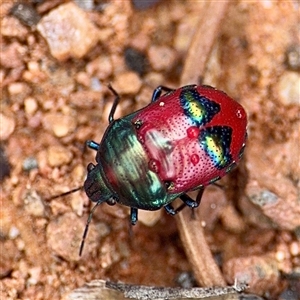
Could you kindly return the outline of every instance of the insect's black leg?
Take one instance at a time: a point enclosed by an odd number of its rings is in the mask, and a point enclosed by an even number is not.
[[[199,203],[191,198],[191,197],[186,194],[184,194],[180,196],[180,198],[184,203],[187,206],[191,208],[195,208],[198,207]]]
[[[224,185],[214,182],[213,184],[212,182],[213,185],[223,190],[226,188]]]
[[[100,145],[97,143],[91,140],[87,140],[86,142],[86,146],[94,150],[98,151]]]
[[[135,225],[138,219],[138,209],[134,208],[131,208],[130,216],[131,224],[134,225]]]
[[[114,120],[114,116],[115,112],[120,100],[120,96],[119,95],[111,85],[110,83],[108,86],[108,87],[112,92],[115,96],[115,97],[111,110],[109,114],[109,118],[108,119],[109,123],[112,123]]]
[[[200,205],[204,191],[204,188],[201,188],[198,193],[196,198],[197,206],[198,207]]]
[[[169,92],[173,91],[175,90],[164,86],[158,86],[154,91],[152,97],[151,102],[155,102],[161,95],[162,91]]]
[[[181,198],[181,199],[184,203],[179,206],[175,211],[174,209],[174,214],[176,214],[183,210],[186,206],[191,207],[192,209],[197,207],[199,206],[203,195],[204,189],[200,189],[196,198],[196,201],[195,201],[187,195],[185,194],[179,197]]]
[[[168,204],[164,206],[164,208],[168,214],[173,215],[173,217],[176,213],[175,209],[169,204]]]
[[[96,209],[102,202],[98,201],[94,206],[91,211],[88,217],[85,228],[82,238],[79,252],[79,256],[81,256],[83,251],[85,241],[88,231],[90,223],[91,223],[93,214]]]

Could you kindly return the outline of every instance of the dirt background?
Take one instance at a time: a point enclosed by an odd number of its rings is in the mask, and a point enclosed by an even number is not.
[[[84,148],[85,141],[89,139],[100,141],[108,123],[108,115],[114,98],[106,86],[110,82],[123,98],[115,116],[119,117],[149,104],[154,87],[161,85],[178,88],[185,60],[200,17],[205,16],[207,1],[154,1],[157,5],[142,8],[129,1],[80,1],[80,7],[69,1],[50,1],[25,1],[21,8],[13,1],[2,1],[0,5],[1,21],[1,113],[0,118],[1,158],[1,223],[0,233],[1,251],[0,278],[2,299],[60,299],[73,290],[94,279],[121,281],[128,283],[162,286],[192,286],[196,283],[191,275],[193,268],[185,251],[188,245],[180,239],[175,219],[163,212],[141,213],[132,235],[129,234],[128,209],[117,205],[113,207],[104,204],[95,211],[82,258],[78,256],[79,245],[91,205],[83,190],[65,197],[49,200],[53,196],[83,185],[87,163],[94,162],[95,152]],[[238,168],[220,182],[224,188],[210,187],[206,193],[196,215],[205,228],[206,239],[227,283],[232,284],[235,278],[247,280],[250,285],[249,291],[269,299],[296,299],[299,295],[300,253],[299,142],[300,48],[299,1],[231,1],[216,38],[202,78],[203,83],[218,87],[240,102],[247,110],[249,121],[248,132],[249,136],[244,157]]]

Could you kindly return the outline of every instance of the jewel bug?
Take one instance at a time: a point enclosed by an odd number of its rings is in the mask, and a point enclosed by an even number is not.
[[[233,169],[242,157],[247,135],[247,116],[243,107],[223,92],[207,85],[188,85],[175,90],[160,85],[154,90],[151,102],[148,106],[119,119],[114,119],[114,115],[120,100],[118,93],[109,85],[110,89],[115,97],[109,116],[109,125],[100,143],[90,140],[86,143],[89,148],[97,151],[96,158],[96,164],[89,163],[87,167],[87,177],[84,183],[84,190],[91,201],[96,203],[88,218],[80,249],[81,254],[92,215],[97,206],[104,202],[110,205],[118,203],[131,208],[130,219],[133,225],[138,221],[138,209],[149,210],[157,210],[163,207],[169,214],[174,215],[181,210],[184,205],[193,208],[198,207],[205,187],[217,181]],[[182,206],[174,210],[171,204],[178,197],[184,202]],[[186,192],[199,190],[195,201]]]

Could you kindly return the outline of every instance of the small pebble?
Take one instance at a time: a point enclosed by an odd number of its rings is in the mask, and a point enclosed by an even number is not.
[[[116,243],[115,243],[110,240],[106,240],[108,241],[103,241],[105,242],[101,244],[100,255],[99,259],[100,261],[101,266],[103,269],[107,269],[113,265],[113,264],[118,262],[121,258],[121,255]]]
[[[100,80],[106,80],[112,74],[113,70],[113,68],[111,60],[108,56],[101,55],[101,56],[88,63],[86,66],[86,71],[89,75],[94,76],[95,76]]]
[[[17,3],[12,7],[11,11],[12,15],[13,15],[18,19],[25,25],[30,26],[36,25],[40,19],[40,16],[32,5],[25,3]]]
[[[27,281],[28,284],[31,285],[35,285],[40,281],[40,277],[42,269],[41,267],[33,267],[28,270],[28,272],[30,276]]]
[[[13,37],[18,38],[21,40],[28,36],[28,30],[19,20],[12,16],[11,17],[7,16],[8,17],[2,18],[0,26],[1,28],[1,35],[8,37]]]
[[[11,83],[8,87],[8,91],[11,97],[12,97],[19,94],[24,94],[29,92],[29,88],[27,84],[19,82],[14,82],[16,83]]]
[[[26,158],[23,162],[23,170],[26,171],[30,171],[30,170],[38,168],[38,163],[36,158],[34,157],[30,157]]]
[[[40,217],[44,216],[45,212],[45,208],[41,198],[39,194],[36,191],[32,190],[27,190],[23,198],[25,209],[27,213],[31,215],[36,217]]]
[[[76,129],[77,123],[76,118],[72,116],[68,115],[64,115],[59,113],[49,113],[44,116],[43,122],[45,129],[47,129],[53,132],[56,137],[62,137],[66,136],[71,133]]]
[[[132,3],[135,9],[140,10],[144,10],[149,8],[160,2],[162,0],[132,0]]]
[[[176,279],[176,283],[182,288],[191,288],[195,286],[196,286],[196,281],[194,276],[193,273],[185,271],[184,271],[180,273]]]
[[[85,1],[79,0],[74,0],[74,1],[78,7],[82,8],[84,10],[93,10],[95,6],[94,1],[95,0],[83,0]]]
[[[161,85],[161,84],[164,80],[164,75],[158,72],[150,72],[145,75],[144,79],[147,84],[153,87],[157,87],[157,86]]]
[[[134,72],[130,71],[131,72],[125,72],[117,75],[114,82],[113,81],[113,86],[115,90],[122,94],[137,94],[140,89],[142,85],[142,82],[139,76]]]
[[[0,130],[0,140],[3,141],[8,139],[14,131],[15,129],[16,124],[14,119],[13,117],[9,117],[1,113],[0,114],[0,125],[1,123]]]
[[[260,190],[259,193],[255,194],[253,193],[251,196],[251,200],[253,203],[262,207],[266,205],[274,204],[277,202],[278,198],[278,196],[271,192],[267,190]]]
[[[83,215],[84,209],[84,200],[75,193],[71,195],[71,199],[70,203],[73,211],[80,217]]]
[[[280,79],[277,86],[278,87],[278,91],[279,99],[284,105],[289,105],[294,104],[299,106],[300,104],[300,74],[296,72],[288,71],[286,71],[280,78]]]
[[[62,61],[71,57],[80,58],[84,56],[91,48],[95,46],[99,39],[99,32],[98,30],[89,19],[87,14],[72,2],[63,4],[54,9],[47,15],[42,18],[36,27],[40,33],[46,40],[50,48],[51,54],[57,59]]]
[[[73,154],[67,148],[60,146],[52,146],[48,148],[47,151],[48,156],[47,157],[49,165],[54,168],[55,167],[59,167],[70,163],[73,157]]]
[[[91,81],[90,87],[92,91],[101,91],[103,87],[100,81],[97,77],[93,77],[92,76]]]
[[[10,44],[6,46],[3,46],[1,50],[1,63],[2,67],[7,68],[17,68],[22,67],[24,63],[23,60],[23,56],[25,51],[26,51],[22,45],[19,42],[15,41]]]
[[[31,97],[29,97],[24,100],[24,107],[26,114],[31,115],[33,115],[36,111],[38,107],[37,101],[33,98]]]
[[[75,92],[70,95],[70,102],[74,105],[80,108],[81,109],[90,109],[94,107],[100,102],[103,97],[102,93],[101,93],[97,91],[87,90],[80,90],[76,92]]]
[[[172,49],[170,47],[162,46],[151,46],[148,52],[148,56],[150,64],[154,70],[159,71],[167,71],[173,68],[176,62],[176,52]]]
[[[249,287],[248,291],[259,295],[263,295],[269,292],[275,292],[276,288],[280,289],[279,284],[281,278],[279,270],[277,264],[276,260],[268,256],[249,256],[247,257],[243,257],[233,258],[228,261],[224,263],[223,268],[225,279],[229,282],[233,282],[236,280],[239,282],[243,282],[248,283]]]
[[[288,68],[289,69],[293,71],[300,71],[300,45],[291,45],[286,52],[286,64]]]
[[[1,145],[0,147],[0,181],[1,181],[6,177],[10,175],[10,170],[11,168],[4,149]],[[1,121],[1,114],[0,116],[0,123]]]
[[[81,72],[83,71],[79,72],[75,75],[76,77],[76,79],[77,83],[78,83],[86,87],[89,87],[90,85],[90,80],[91,82],[90,78],[86,72]]]
[[[18,237],[20,234],[20,232],[18,228],[14,226],[12,226],[9,231],[9,237],[10,239],[14,239]]]
[[[297,242],[295,241],[291,243],[290,247],[290,251],[291,255],[296,256],[300,255],[300,241]]]
[[[125,62],[128,68],[133,71],[139,74],[139,75],[143,75],[146,71],[146,70],[148,63],[145,55],[141,52],[133,48],[129,47],[127,48],[126,48],[124,52]]]

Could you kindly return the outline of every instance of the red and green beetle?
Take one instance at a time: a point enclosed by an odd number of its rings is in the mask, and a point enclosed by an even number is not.
[[[174,215],[180,210],[173,208],[171,204],[176,198],[180,198],[186,206],[193,208],[198,207],[205,187],[218,180],[235,167],[241,158],[245,145],[247,134],[247,116],[243,107],[223,92],[207,85],[188,85],[175,90],[161,86],[154,90],[151,103],[147,106],[129,115],[119,119],[114,120],[114,114],[120,98],[115,90],[109,85],[110,90],[114,93],[115,99],[109,115],[109,125],[100,144],[93,141],[87,141],[87,146],[97,151],[96,158],[97,165],[90,163],[87,168],[88,173],[84,184],[84,188],[89,199],[97,203],[92,211],[100,204],[105,202],[111,205],[118,203],[131,207],[130,223],[135,224],[138,218],[138,209],[149,210],[156,210],[164,207],[169,214]],[[193,190],[200,190],[196,200],[191,199],[186,193]],[[91,212],[84,234],[85,238],[91,218]],[[83,247],[82,243],[80,253]]]

